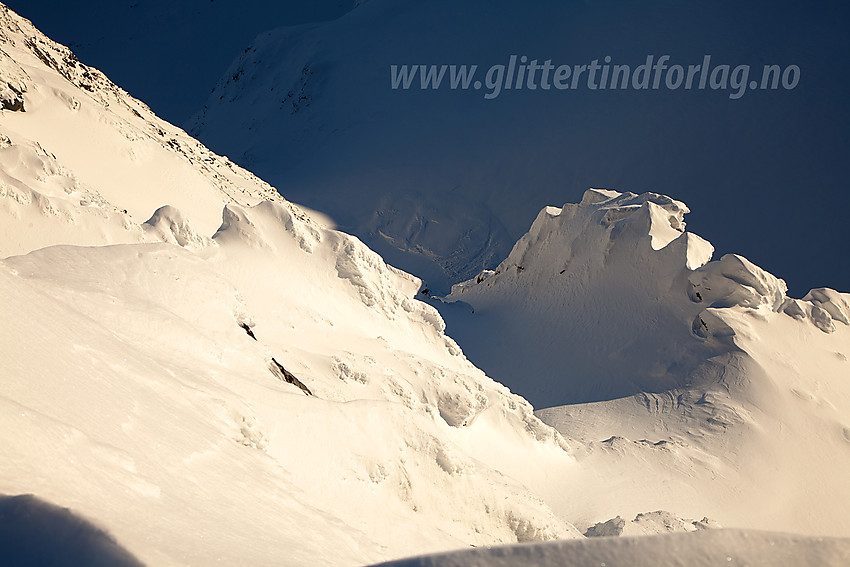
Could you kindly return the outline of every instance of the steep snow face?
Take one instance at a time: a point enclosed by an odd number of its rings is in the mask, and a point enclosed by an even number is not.
[[[714,249],[705,240],[684,231],[685,204],[654,193],[638,194],[590,189],[579,204],[545,208],[508,256],[494,271],[486,271],[471,280],[454,286],[448,301],[462,301],[474,306],[474,318],[461,317],[454,330],[468,342],[471,355],[508,385],[527,396],[537,407],[618,398],[641,392],[660,392],[689,382],[708,358],[731,350],[720,343],[703,341],[690,332],[694,319],[703,308],[688,300],[688,266],[697,268],[709,260]],[[498,328],[498,339],[485,331]]]
[[[666,196],[590,189],[579,204],[545,208],[500,267],[454,287],[444,311],[450,331],[485,370],[536,403],[558,406],[536,412],[546,422],[570,434],[580,448],[575,476],[570,479],[595,495],[608,488],[621,496],[599,497],[579,512],[581,497],[559,503],[553,494],[548,500],[558,510],[574,509],[572,517],[600,523],[619,515],[627,519],[654,506],[692,517],[703,513],[723,525],[838,535],[850,535],[850,524],[842,512],[850,503],[844,480],[850,472],[847,427],[850,416],[850,328],[847,317],[850,295],[827,289],[814,289],[801,300],[787,298],[785,283],[740,256],[728,255],[711,262],[712,245],[684,230],[685,205]],[[639,482],[648,498],[627,487]]]
[[[575,465],[565,438],[535,417],[529,404],[475,368],[447,335],[437,310],[413,298],[422,282],[390,266],[356,238],[320,226],[261,181],[152,115],[146,108],[13,13],[2,8],[2,71],[21,95],[23,107],[2,110],[0,154],[0,315],[1,320],[0,393],[0,494],[30,494],[79,514],[109,532],[141,562],[160,565],[259,564],[358,564],[451,547],[581,536],[519,480],[499,471],[503,459],[546,463],[552,473]]]
[[[762,1],[745,5],[690,5],[670,0],[640,7],[617,2],[536,2],[534,8],[511,0],[450,1],[369,0],[335,21],[262,33],[227,70],[188,129],[216,151],[223,152],[280,188],[289,198],[325,212],[396,265],[422,277],[438,293],[500,262],[527,228],[542,204],[577,199],[588,185],[624,186],[676,194],[694,207],[700,228],[723,251],[739,251],[789,275],[794,289],[848,279],[848,268],[830,265],[846,235],[841,228],[850,197],[832,188],[843,186],[848,110],[833,93],[847,91],[847,79],[833,72],[850,54],[843,39],[848,7],[834,2],[817,10]],[[440,89],[422,89],[418,73],[409,89],[391,89],[391,65],[478,65],[476,79],[483,81],[491,65],[508,65],[511,55],[556,65],[603,65],[606,56],[635,70],[650,54],[657,58],[669,54],[669,64],[698,65],[710,54],[712,65],[750,65],[749,79],[758,80],[764,63],[800,66],[802,79],[793,90],[751,91],[732,101],[729,90],[665,88],[643,90],[571,88],[502,89],[497,98],[486,100],[487,88],[451,89],[448,69]],[[764,239],[765,224],[751,221],[754,209],[778,227]],[[795,198],[803,186],[812,199]]]
[[[21,105],[6,101],[0,127],[0,205],[5,213],[0,246],[0,257],[27,252],[49,244],[92,244],[141,242],[145,237],[138,225],[150,217],[158,207],[168,204],[178,208],[201,234],[211,234],[220,223],[222,206],[229,203],[251,206],[265,199],[282,200],[268,184],[204,147],[181,130],[158,118],[143,104],[110,82],[102,73],[78,61],[72,52],[42,35],[31,23],[2,6],[0,19],[0,100],[22,100]],[[47,222],[51,229],[37,232],[32,227]]]
[[[580,203],[542,209],[529,231],[495,270],[486,270],[474,278],[454,286],[448,300],[468,303],[475,309],[475,316],[458,322],[481,327],[482,334],[458,327],[464,341],[469,336],[473,358],[488,352],[484,365],[538,404],[569,403],[610,399],[639,392],[658,392],[695,383],[701,377],[708,359],[740,350],[716,315],[718,308],[744,308],[784,314],[828,332],[836,331],[835,321],[847,326],[847,295],[826,289],[813,290],[802,301],[787,298],[785,282],[737,255],[730,254],[710,263],[714,248],[703,239],[685,230],[686,205],[665,196],[589,189]],[[509,338],[499,337],[525,354],[511,358],[492,348],[495,360],[489,357],[487,329],[509,329]]]

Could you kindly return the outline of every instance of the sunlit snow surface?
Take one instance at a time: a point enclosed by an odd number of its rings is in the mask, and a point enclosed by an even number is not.
[[[460,288],[466,321],[474,326],[490,307],[519,326],[479,328],[479,337],[500,337],[490,349],[543,368],[615,368],[602,383],[607,394],[539,412],[466,360],[435,308],[414,298],[422,282],[392,267],[354,237],[331,230],[276,194],[275,190],[170,125],[9,11],[0,11],[0,96],[10,103],[0,116],[0,416],[0,490],[4,522],[29,509],[56,519],[58,546],[63,525],[93,525],[93,538],[152,565],[266,564],[355,565],[464,547],[581,537],[588,529],[632,535],[700,531],[717,525],[848,536],[846,479],[850,473],[847,295],[818,289],[801,301],[786,300],[781,281],[734,255],[709,264],[710,244],[683,231],[684,204],[667,197],[590,190],[582,204],[548,208],[502,266],[512,267]],[[527,375],[527,386],[592,395],[599,379],[573,374]],[[545,330],[583,300],[588,342],[556,342]],[[566,257],[574,258],[579,286],[554,286]],[[312,395],[283,380],[274,360],[303,383]],[[832,553],[836,548],[807,542],[806,553]],[[527,343],[510,343],[511,333],[525,332]],[[709,540],[683,539],[696,550]],[[587,243],[566,256],[570,241]],[[648,333],[647,316],[661,335]]]
[[[70,56],[10,12],[3,13],[4,66],[24,77],[26,110],[2,114],[2,256],[15,255],[2,262],[2,439],[0,494],[30,493],[80,514],[106,529],[142,561],[155,564],[266,563],[357,564],[410,553],[465,545],[578,536],[578,532],[517,481],[500,475],[486,459],[500,449],[567,468],[575,465],[564,438],[533,416],[529,404],[489,379],[463,357],[434,309],[413,299],[420,281],[392,268],[355,238],[322,228],[256,178],[210,152]],[[311,397],[277,378],[270,368],[272,357],[313,391]]]
[[[725,565],[763,567],[802,565],[840,567],[850,561],[850,541],[827,538],[809,538],[779,534],[736,530],[714,530],[692,535],[675,534],[649,537],[562,542],[468,550],[447,554],[408,559],[385,564],[384,567],[514,567],[561,567],[566,565],[612,567],[653,567],[659,565],[678,565],[690,567],[709,567]]]

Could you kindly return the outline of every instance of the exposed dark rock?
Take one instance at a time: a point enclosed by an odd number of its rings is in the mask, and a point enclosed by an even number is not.
[[[0,86],[0,109],[5,110],[24,112],[25,111],[23,95],[24,87],[17,87],[10,83],[6,83],[5,86]]]
[[[16,98],[8,99],[0,98],[0,109],[4,110],[17,111],[25,111],[23,100],[20,98]]]
[[[279,379],[294,385],[301,389],[307,395],[312,396],[312,393],[306,385],[305,385],[273,358],[272,358],[269,367],[272,373]]]
[[[244,323],[240,323],[240,327],[245,331],[247,335],[255,340],[257,340],[257,339],[253,332],[251,328],[248,324],[243,322]]]
[[[620,536],[623,532],[625,525],[625,520],[618,516],[605,522],[598,523],[588,529],[584,535],[589,538],[592,537],[603,537]]]

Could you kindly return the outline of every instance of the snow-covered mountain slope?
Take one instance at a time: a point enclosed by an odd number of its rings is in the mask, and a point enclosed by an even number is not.
[[[420,280],[391,267],[354,237],[323,228],[261,181],[159,119],[145,107],[5,7],[0,11],[2,98],[0,165],[0,295],[0,406],[0,494],[30,494],[77,514],[106,530],[135,557],[147,564],[357,564],[461,546],[581,536],[524,485],[498,470],[497,454],[569,468],[575,464],[566,440],[532,415],[532,406],[470,365],[432,307],[413,299]]]
[[[837,285],[850,278],[850,267],[832,263],[848,237],[843,220],[850,208],[844,168],[850,113],[835,93],[847,91],[847,77],[834,71],[850,56],[843,32],[850,20],[847,4],[829,1],[810,7],[764,1],[730,4],[666,1],[639,7],[627,2],[536,2],[533,9],[515,0],[436,1],[369,0],[335,21],[279,30],[260,35],[228,69],[188,129],[209,146],[273,183],[289,198],[326,212],[393,263],[425,279],[432,289],[446,294],[450,286],[498,263],[527,228],[542,204],[578,199],[587,186],[625,187],[676,195],[694,207],[693,223],[723,252],[739,252],[785,277],[798,295],[813,285]],[[802,72],[794,90],[750,90],[734,101],[729,90],[659,89],[503,89],[491,101],[483,97],[493,89],[451,89],[449,70],[440,89],[421,89],[418,74],[409,89],[391,89],[391,65],[477,65],[481,83],[491,65],[508,65],[511,55],[556,65],[603,65],[606,56],[635,70],[652,54],[656,60],[667,53],[670,65],[701,65],[708,54],[712,65],[750,65],[749,78],[759,80],[763,64],[797,65]]]
[[[79,512],[108,529],[144,562],[202,564],[214,559],[231,563],[269,563],[289,549],[288,562],[351,563],[423,549],[570,535],[570,529],[522,487],[506,479],[458,445],[479,429],[487,430],[494,444],[511,430],[518,437],[508,442],[532,459],[538,454],[571,463],[563,442],[533,417],[527,404],[485,378],[434,325],[439,316],[394,292],[391,283],[406,283],[394,271],[369,265],[378,259],[345,236],[326,235],[311,253],[302,249],[281,223],[273,243],[258,236],[257,224],[277,225],[284,209],[268,207],[228,219],[211,248],[199,256],[173,245],[151,244],[104,247],[52,247],[3,261],[4,329],[4,459],[1,492],[35,494]],[[309,398],[272,370],[273,360],[282,364],[313,392]],[[324,550],[329,538],[340,543]],[[350,247],[337,256],[336,246]],[[257,341],[240,326],[249,326]],[[380,287],[368,279],[381,277]]]
[[[820,289],[799,302],[785,301],[781,282],[736,257],[705,265],[711,250],[703,240],[680,233],[685,205],[663,196],[589,192],[584,206],[547,210],[537,232],[516,248],[523,266],[465,287],[464,299],[484,301],[503,282],[493,313],[541,312],[534,302],[559,296],[551,285],[567,273],[582,290],[561,297],[591,300],[616,328],[610,337],[591,324],[583,361],[633,332],[644,342],[623,344],[606,363],[623,381],[588,373],[581,400],[602,399],[539,413],[566,434],[542,423],[525,400],[492,380],[466,359],[435,308],[414,299],[421,280],[390,266],[358,239],[328,228],[276,194],[276,190],[173,127],[5,8],[0,13],[0,228],[0,492],[18,501],[27,493],[103,529],[140,562],[157,565],[264,564],[354,565],[455,548],[615,533],[627,535],[699,530],[716,524],[847,536],[846,385],[832,378],[846,366],[846,296]],[[571,266],[548,266],[565,241],[557,235],[577,238]],[[533,329],[545,329],[563,308],[551,303]],[[500,343],[504,356],[528,357],[516,344]],[[648,340],[647,317],[658,322],[658,341]],[[791,355],[800,341],[808,341],[805,358]],[[590,283],[620,294],[594,295]],[[543,336],[535,348],[549,356]],[[495,337],[496,327],[477,331]]]
[[[692,534],[675,534],[636,539],[632,538],[565,542],[495,547],[406,559],[382,564],[386,567],[510,567],[518,565],[526,567],[561,567],[565,565],[585,565],[651,567],[662,565],[678,565],[692,567],[713,567],[719,565],[746,565],[751,567],[800,566],[842,567],[850,561],[850,540],[814,538],[738,530],[713,530]]]
[[[196,112],[208,96],[210,89],[230,63],[258,33],[275,27],[334,19],[352,8],[355,0],[312,0],[308,2],[253,0],[228,1],[192,0],[152,0],[124,2],[83,1],[71,3],[25,0],[6,0],[6,4],[13,10],[36,23],[44,33],[71,48],[82,60],[106,73],[112,80],[144,101],[160,116],[177,125]]]
[[[102,73],[79,62],[72,52],[42,35],[32,24],[2,6],[0,36],[0,97],[4,108],[0,146],[2,169],[2,203],[7,219],[3,224],[0,256],[28,251],[45,245],[58,243],[93,244],[141,241],[142,237],[138,227],[159,206],[169,204],[183,211],[188,221],[204,234],[212,234],[221,221],[221,208],[226,204],[254,205],[265,199],[281,200],[272,187],[226,159],[216,155],[181,130],[156,117],[146,106],[110,82]],[[32,228],[43,217],[55,220],[45,235]]]
[[[579,204],[544,208],[530,229],[498,268],[454,287],[445,314],[450,332],[462,342],[472,361],[539,406],[561,406],[537,411],[539,417],[577,440],[582,448],[574,482],[596,495],[607,486],[624,495],[618,514],[629,517],[653,504],[682,515],[705,514],[724,525],[847,536],[850,526],[844,512],[850,503],[846,480],[850,474],[850,295],[827,289],[814,289],[801,300],[786,297],[785,283],[736,254],[711,262],[712,245],[684,229],[685,204],[665,196],[590,189]],[[597,496],[598,514],[613,517],[617,508]],[[637,482],[646,490],[647,501],[629,485]]]

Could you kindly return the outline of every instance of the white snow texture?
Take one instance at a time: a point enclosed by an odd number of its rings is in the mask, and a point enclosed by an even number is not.
[[[817,288],[800,300],[786,298],[784,282],[735,255],[711,262],[712,246],[684,229],[685,204],[665,196],[590,189],[580,204],[546,208],[500,266],[454,288],[447,301],[463,301],[475,310],[443,304],[452,333],[484,368],[545,408],[535,414],[531,404],[468,361],[437,309],[416,297],[422,281],[391,266],[367,246],[282,198],[275,189],[173,126],[14,13],[0,5],[0,411],[0,493],[13,497],[0,512],[29,503],[67,525],[90,521],[92,537],[132,565],[359,565],[467,547],[570,539],[548,546],[477,550],[450,558],[413,560],[410,565],[553,564],[571,557],[648,564],[662,552],[708,563],[733,548],[737,560],[838,564],[847,559],[848,541],[757,533],[753,529],[843,538],[850,536],[850,380],[850,295]],[[664,538],[585,539],[586,535],[650,536],[675,532]],[[60,545],[45,531],[41,546]]]

